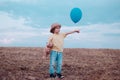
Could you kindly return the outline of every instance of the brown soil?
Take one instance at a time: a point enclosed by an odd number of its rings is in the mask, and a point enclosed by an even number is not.
[[[64,49],[63,57],[63,61],[62,74],[66,77],[62,80],[120,80],[120,49]],[[0,80],[50,80],[48,71],[49,69],[49,57],[47,60],[43,60],[41,59],[43,52],[43,48],[36,48],[14,47],[0,47]]]

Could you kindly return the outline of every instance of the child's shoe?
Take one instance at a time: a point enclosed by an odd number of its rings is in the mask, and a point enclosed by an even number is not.
[[[63,75],[59,74],[57,74],[57,76],[58,78],[63,79],[65,77]]]
[[[50,74],[50,78],[56,78],[56,75],[54,74]]]

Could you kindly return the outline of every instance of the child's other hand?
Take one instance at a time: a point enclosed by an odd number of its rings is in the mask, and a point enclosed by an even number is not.
[[[75,30],[75,32],[80,33],[80,32],[79,28],[78,30]]]
[[[54,44],[51,43],[47,44],[48,49],[49,48],[52,48],[54,46],[52,45]]]

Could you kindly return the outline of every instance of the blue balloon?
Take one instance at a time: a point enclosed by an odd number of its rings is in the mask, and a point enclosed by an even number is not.
[[[70,15],[71,19],[74,23],[77,23],[82,17],[82,11],[78,8],[73,8],[71,11]]]

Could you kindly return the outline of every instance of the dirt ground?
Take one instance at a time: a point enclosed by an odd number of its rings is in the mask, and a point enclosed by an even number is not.
[[[72,49],[68,48],[70,49],[64,49],[63,57],[63,61],[62,74],[66,77],[62,80],[120,80],[120,49],[76,49]],[[43,60],[41,59],[43,52],[43,48],[18,47],[0,47],[0,80],[50,80],[48,71],[49,69],[49,57],[47,60]]]

